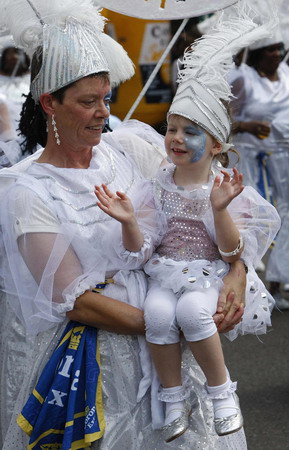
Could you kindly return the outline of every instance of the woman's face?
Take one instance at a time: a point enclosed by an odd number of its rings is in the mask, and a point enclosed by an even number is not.
[[[262,51],[262,58],[261,58],[259,63],[260,69],[264,71],[266,73],[274,73],[278,68],[278,67],[284,56],[284,47],[283,43],[278,43],[264,48]]]
[[[165,138],[165,145],[167,154],[172,161],[177,166],[189,166],[193,163],[197,163],[202,160],[203,161],[207,159],[211,161],[213,154],[214,139],[200,127],[192,121],[181,116],[173,115],[169,115],[167,130]]]
[[[109,117],[110,87],[110,83],[106,79],[98,77],[87,77],[78,81],[66,90],[61,104],[57,99],[52,100],[55,113],[55,119],[61,144],[70,145],[71,149],[79,149],[91,147],[99,144],[106,119]]]

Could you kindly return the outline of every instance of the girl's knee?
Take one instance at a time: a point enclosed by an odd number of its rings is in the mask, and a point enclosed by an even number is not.
[[[165,295],[161,290],[158,295],[150,296],[146,300],[144,308],[144,316],[146,328],[146,338],[148,342],[157,343],[157,344],[172,343],[178,342],[179,331],[177,326],[175,314],[176,310],[176,299]]]
[[[177,342],[175,337],[173,339],[174,342],[167,342],[168,337],[171,333],[175,334],[176,332],[178,335],[178,330],[175,317],[175,314],[168,314],[167,311],[165,315],[163,312],[158,313],[158,311],[154,311],[151,313],[146,311],[144,316],[145,320],[146,332],[146,338],[149,342],[162,344],[167,343],[172,343]]]
[[[213,313],[204,300],[197,297],[188,296],[178,303],[176,310],[176,320],[178,325],[181,329],[187,341],[194,341],[202,339],[210,336],[216,331],[216,327],[213,318]]]

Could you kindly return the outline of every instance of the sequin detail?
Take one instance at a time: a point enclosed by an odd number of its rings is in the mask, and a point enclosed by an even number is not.
[[[168,231],[164,237],[160,246],[158,247],[157,252],[160,256],[165,256],[176,261],[186,260],[191,261],[198,259],[213,261],[220,258],[217,247],[209,235],[204,224],[200,219],[206,213],[210,206],[209,196],[210,191],[202,198],[187,199],[177,192],[169,192],[165,190],[159,185],[156,185],[156,191],[162,205],[162,209],[168,219]]]

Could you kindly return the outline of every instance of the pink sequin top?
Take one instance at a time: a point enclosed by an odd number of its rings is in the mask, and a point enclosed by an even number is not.
[[[178,261],[190,261],[203,259],[213,261],[221,258],[216,245],[208,233],[204,224],[202,218],[210,207],[210,185],[200,185],[190,192],[181,190],[174,184],[173,177],[173,169],[170,167],[160,172],[160,176],[154,184],[156,200],[159,206],[167,217],[168,225],[168,230],[164,236],[160,245],[156,250],[157,254]]]

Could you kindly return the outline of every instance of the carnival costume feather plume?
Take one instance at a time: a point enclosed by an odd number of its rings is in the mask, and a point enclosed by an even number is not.
[[[181,67],[178,74],[178,88],[168,114],[179,114],[197,123],[215,137],[221,143],[226,143],[230,134],[231,125],[229,115],[223,103],[229,101],[232,95],[226,76],[228,72],[233,66],[233,56],[240,50],[255,41],[270,35],[278,23],[277,16],[273,8],[267,10],[267,16],[263,18],[263,23],[259,22],[260,16],[244,1],[239,1],[237,5],[230,8],[230,13],[221,13],[219,19],[209,32],[196,41],[185,51]]]
[[[16,45],[22,48],[27,52],[33,52],[37,46],[41,45],[43,25],[41,23],[55,26],[64,27],[68,17],[73,17],[80,22],[86,23],[90,23],[96,30],[103,31],[105,21],[104,17],[100,15],[99,11],[90,0],[81,0],[81,2],[73,0],[0,0],[1,10],[0,25],[10,31],[15,41]]]
[[[233,57],[240,50],[250,45],[251,43],[266,37],[272,33],[278,22],[276,12],[273,10],[267,10],[268,17],[264,17],[264,24],[256,23],[253,19],[259,19],[260,15],[250,7],[243,1],[235,6],[230,7],[230,14],[223,11],[220,16],[218,21],[208,34],[204,35],[193,43],[191,47],[185,52],[182,62],[184,68],[178,72],[178,83],[181,83],[191,77],[200,80],[208,89],[212,89],[216,96],[228,101],[231,96],[230,88],[225,79],[228,71],[232,68],[233,62]]]
[[[131,77],[134,73],[133,64],[122,46],[108,36],[104,36],[103,30],[105,23],[105,19],[91,0],[41,0],[0,0],[0,4],[2,15],[0,19],[0,27],[8,30],[13,36],[16,46],[20,47],[31,57],[39,48],[43,49],[43,63],[39,74],[31,85],[31,91],[34,99],[37,103],[41,94],[53,92],[70,83],[90,74],[105,71],[110,73],[111,83],[115,85]]]

